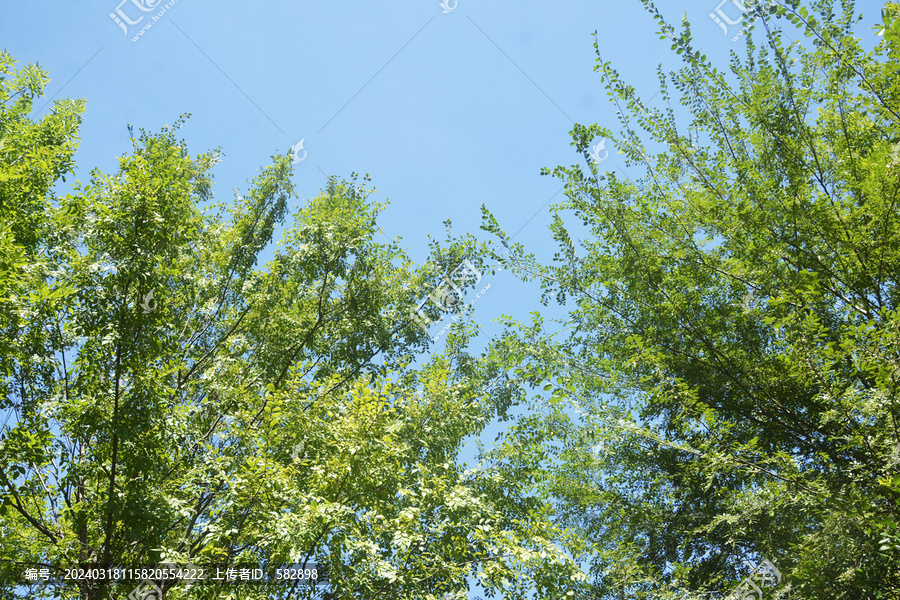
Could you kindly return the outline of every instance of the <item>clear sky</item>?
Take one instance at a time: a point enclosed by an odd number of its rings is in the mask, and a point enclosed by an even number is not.
[[[444,0],[341,2],[273,0],[256,4],[229,0],[102,0],[30,2],[3,0],[0,15],[0,45],[22,63],[37,62],[51,72],[46,98],[35,105],[45,115],[50,97],[79,97],[88,100],[76,173],[84,182],[91,167],[115,173],[117,157],[130,150],[126,123],[155,132],[187,111],[194,115],[180,132],[193,155],[222,146],[225,160],[215,169],[217,199],[227,199],[276,154],[302,141],[306,158],[296,166],[295,181],[302,202],[324,187],[327,176],[370,172],[380,200],[391,200],[381,220],[387,237],[399,236],[415,261],[425,261],[428,235],[443,237],[443,221],[451,218],[456,233],[478,229],[482,203],[492,210],[506,231],[542,255],[552,252],[546,204],[562,200],[561,181],[539,175],[540,168],[584,162],[569,144],[573,122],[618,127],[595,65],[592,32],[598,31],[600,50],[648,101],[657,93],[655,66],[677,67],[667,41],[656,36],[656,25],[637,0],[610,2],[575,0],[565,2]],[[659,1],[658,6],[672,23],[686,15],[703,52],[724,67],[730,50],[742,50],[742,41],[730,41],[740,26],[730,26],[727,36],[709,15],[717,9],[732,20],[741,15],[741,0]],[[478,320],[486,324],[501,313],[524,315],[538,307],[536,288],[519,286],[501,277],[478,303]],[[869,0],[858,5],[873,26],[882,4]],[[611,153],[603,168],[619,168],[613,143],[605,144]]]
[[[452,219],[455,233],[476,232],[484,203],[514,238],[545,257],[552,252],[547,204],[562,200],[562,182],[539,174],[541,168],[584,162],[570,145],[572,123],[596,123],[618,130],[614,110],[596,73],[592,33],[597,30],[601,53],[650,101],[657,93],[656,66],[677,67],[667,41],[659,39],[654,21],[637,0],[538,2],[531,0],[427,0],[326,2],[322,0],[273,0],[255,3],[230,0],[40,0],[2,0],[0,15],[0,45],[22,64],[36,62],[51,72],[46,98],[35,102],[38,116],[48,113],[50,96],[87,99],[76,174],[84,183],[92,167],[114,174],[117,157],[131,150],[126,123],[154,132],[186,111],[193,115],[177,136],[185,138],[192,156],[221,146],[225,160],[214,169],[216,198],[226,200],[275,155],[304,140],[294,179],[302,202],[324,187],[327,176],[369,172],[379,201],[391,200],[380,221],[388,237],[400,236],[414,261],[426,259],[428,235],[443,238],[443,220]],[[657,7],[674,24],[684,15],[692,22],[698,48],[721,67],[727,67],[729,50],[743,51],[743,41],[730,41],[740,26],[729,26],[727,34],[709,15],[718,9],[731,20],[740,15],[740,0],[660,0]],[[499,274],[476,306],[476,320],[486,325],[502,313],[523,317],[540,307],[538,286],[525,286]],[[879,19],[882,2],[867,0],[856,4],[865,17],[860,29],[867,32]],[[620,167],[613,142],[605,144],[610,155],[603,168]]]

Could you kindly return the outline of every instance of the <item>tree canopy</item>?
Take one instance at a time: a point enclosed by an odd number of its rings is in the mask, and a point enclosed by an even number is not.
[[[215,201],[211,188],[220,150],[192,156],[177,135],[188,115],[154,134],[141,129],[112,175],[96,170],[63,196],[55,190],[73,171],[84,101],[57,100],[47,117],[30,116],[48,74],[0,52],[0,387],[0,596],[15,598],[260,598],[449,600],[467,598],[475,580],[488,597],[675,599],[760,596],[811,600],[900,599],[900,216],[900,4],[886,3],[871,41],[862,38],[854,2],[776,0],[746,4],[742,40],[724,68],[698,51],[690,23],[672,26],[650,0],[640,0],[684,65],[673,73],[659,69],[660,103],[646,102],[595,46],[597,70],[619,117],[619,127],[575,124],[570,136],[584,163],[543,171],[565,182],[566,200],[552,207],[553,262],[510,239],[486,206],[483,225],[496,245],[469,234],[431,243],[427,264],[415,265],[396,241],[383,239],[370,177],[329,178],[326,188],[294,209],[291,156],[278,154],[229,202]],[[480,354],[471,349],[477,326],[455,321],[443,352],[432,352],[423,324],[460,305],[445,284],[461,266],[486,273],[497,260],[568,310],[562,321],[505,319],[506,329]],[[251,584],[212,580],[215,569],[271,569],[281,565],[300,568],[300,580]],[[67,569],[164,567],[201,568],[202,579],[164,573],[63,579]],[[463,469],[459,451],[496,419],[509,421],[497,445],[479,451],[477,468]],[[607,169],[595,156],[602,143],[622,157],[624,169]],[[28,568],[47,571],[53,581],[22,579]]]
[[[474,576],[488,594],[520,599],[531,588],[563,596],[580,574],[575,564],[552,542],[558,535],[543,504],[487,470],[463,471],[457,458],[462,441],[508,410],[521,391],[505,383],[504,364],[466,353],[467,333],[457,326],[446,351],[414,365],[415,354],[429,339],[413,317],[420,296],[467,256],[483,269],[471,237],[434,245],[432,262],[416,268],[395,241],[381,242],[376,220],[382,207],[362,183],[331,178],[326,189],[296,210],[271,261],[257,268],[260,256],[289,214],[291,157],[277,154],[231,203],[212,203],[212,169],[221,157],[218,151],[192,157],[176,134],[186,117],[154,134],[142,130],[112,176],[93,170],[89,181],[62,197],[53,197],[55,181],[70,172],[83,102],[56,101],[52,114],[34,123],[28,115],[47,75],[36,66],[14,71],[12,58],[4,53],[0,111],[0,208],[3,212],[2,321],[3,406],[8,415],[0,434],[0,586],[3,597],[104,598],[464,598]],[[64,578],[66,568],[137,568],[163,564],[223,569],[296,565],[319,580],[246,585],[172,576]],[[23,580],[25,568],[48,570],[54,582]]]
[[[732,51],[727,72],[697,50],[689,22],[674,28],[649,0],[643,2],[685,64],[678,72],[660,73],[660,106],[646,104],[597,49],[597,68],[619,113],[619,129],[579,124],[572,131],[573,144],[586,163],[546,171],[566,182],[566,201],[554,207],[555,263],[548,265],[509,241],[487,209],[484,223],[511,250],[505,261],[526,280],[539,279],[546,296],[571,306],[562,333],[553,336],[541,322],[519,325],[523,381],[546,386],[549,402],[540,432],[521,430],[518,445],[561,442],[558,465],[537,486],[558,500],[561,522],[576,526],[590,548],[592,580],[583,593],[595,598],[698,598],[727,596],[757,564],[768,562],[774,596],[811,599],[900,598],[900,327],[898,279],[900,272],[900,80],[897,76],[900,26],[896,4],[886,6],[875,51],[864,51],[853,3],[774,1],[747,12],[744,52]],[[599,137],[613,141],[627,169],[606,170],[591,159],[591,144]]]

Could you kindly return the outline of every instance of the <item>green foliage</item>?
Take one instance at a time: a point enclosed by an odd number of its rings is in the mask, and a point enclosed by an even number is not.
[[[0,432],[0,591],[2,597],[108,598],[128,596],[138,584],[160,586],[169,598],[441,598],[464,593],[471,575],[480,578],[489,595],[519,599],[531,586],[562,598],[581,573],[553,543],[558,534],[543,506],[519,497],[495,469],[462,470],[457,459],[462,443],[518,400],[521,390],[506,384],[505,365],[496,356],[474,357],[465,352],[469,333],[461,326],[449,337],[449,351],[413,368],[413,353],[429,340],[412,316],[418,300],[463,256],[480,263],[470,238],[434,250],[434,267],[415,268],[395,241],[384,243],[375,221],[381,208],[363,185],[331,178],[327,188],[296,211],[271,262],[257,267],[294,195],[290,157],[277,155],[231,204],[209,204],[215,152],[192,157],[175,134],[185,118],[153,135],[142,131],[112,176],[93,170],[90,181],[62,198],[51,199],[52,186],[69,169],[81,103],[58,101],[53,114],[36,124],[28,119],[32,97],[39,96],[46,74],[30,66],[4,84],[0,126],[1,244],[0,283],[3,405],[9,416]],[[74,565],[144,566],[168,561],[183,565],[253,566],[316,562],[328,586],[295,588],[205,583],[79,581],[65,585],[26,584],[22,575],[26,566],[47,566],[57,576]],[[3,54],[4,73],[11,73],[11,59]]]
[[[518,346],[525,364],[520,379],[549,391],[543,423],[517,433],[517,444],[557,445],[560,459],[538,485],[559,499],[562,521],[578,528],[589,542],[593,584],[583,592],[597,598],[695,598],[732,591],[747,572],[741,561],[772,560],[784,576],[777,591],[806,599],[900,598],[900,554],[898,550],[900,459],[900,315],[898,311],[900,163],[900,81],[897,72],[896,5],[885,8],[885,37],[870,54],[852,32],[857,19],[849,2],[836,14],[830,1],[771,3],[746,40],[746,56],[731,53],[730,73],[722,73],[694,48],[689,24],[677,32],[648,0],[644,4],[685,62],[684,69],[660,78],[664,110],[650,108],[608,63],[598,58],[597,67],[620,114],[620,130],[576,124],[572,142],[588,163],[551,172],[566,182],[567,202],[554,207],[553,235],[560,246],[553,265],[542,265],[519,245],[510,245],[489,212],[483,227],[499,236],[512,252],[506,262],[525,279],[539,279],[547,297],[572,304],[565,337],[558,341],[545,334],[541,321],[520,329]],[[627,165],[644,173],[633,180],[590,162],[589,146],[598,136],[614,140]],[[784,26],[809,42],[785,44]]]

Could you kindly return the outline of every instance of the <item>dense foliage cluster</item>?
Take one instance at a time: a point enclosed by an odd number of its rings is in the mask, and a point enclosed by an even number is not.
[[[2,260],[0,323],[2,405],[9,417],[0,434],[0,588],[3,597],[123,598],[138,588],[170,598],[459,598],[477,577],[485,590],[518,597],[531,587],[562,594],[578,571],[553,541],[558,535],[538,500],[521,495],[486,471],[463,472],[456,457],[464,440],[507,411],[519,392],[505,384],[502,365],[465,354],[465,332],[455,335],[448,351],[415,369],[412,353],[428,339],[412,316],[420,295],[473,248],[469,239],[435,250],[431,266],[415,269],[396,244],[376,242],[378,205],[363,186],[336,180],[296,212],[272,261],[256,269],[257,258],[285,218],[292,193],[290,158],[278,155],[231,204],[210,205],[211,170],[219,154],[190,155],[174,134],[183,120],[157,134],[141,133],[113,176],[94,171],[90,182],[64,197],[52,198],[52,185],[69,171],[83,104],[57,100],[52,113],[36,123],[28,119],[32,98],[39,96],[47,75],[33,66],[14,72],[12,59],[4,53],[0,122],[0,193]],[[58,579],[69,566],[129,567],[164,564],[228,567],[290,565],[315,566],[322,585],[253,585],[88,579],[56,585],[24,580],[25,568],[46,568]]]
[[[544,171],[566,181],[566,201],[553,207],[552,233],[560,248],[550,265],[511,240],[486,208],[483,227],[499,245],[466,236],[433,243],[428,265],[415,266],[395,241],[382,242],[376,220],[382,208],[365,184],[331,178],[323,191],[291,213],[291,157],[278,154],[230,203],[214,203],[210,187],[218,151],[192,157],[176,134],[185,118],[155,134],[141,131],[113,175],[97,171],[63,197],[54,194],[73,168],[84,101],[56,100],[51,113],[35,121],[30,114],[48,79],[44,71],[0,53],[0,410],[0,596],[95,599],[134,596],[136,586],[172,600],[210,598],[374,598],[444,600],[467,598],[475,580],[490,598],[724,598],[740,584],[765,586],[766,596],[811,600],[900,599],[900,313],[900,4],[885,4],[874,50],[865,50],[853,2],[781,0],[754,4],[745,17],[746,39],[724,73],[697,51],[689,23],[673,28],[649,0],[641,0],[685,65],[675,73],[659,73],[663,109],[648,106],[599,52],[596,66],[619,113],[620,129],[577,124],[571,135],[586,164]],[[561,327],[513,321],[481,356],[468,350],[476,327],[457,322],[442,353],[425,354],[429,340],[414,313],[421,298],[463,259],[485,271],[494,259],[570,309]],[[315,566],[321,584],[241,585],[167,580],[27,582],[25,568],[103,567],[166,564],[236,567]],[[497,418],[512,420],[495,447],[480,451],[478,469],[463,469],[459,450]],[[614,143],[627,169],[602,170],[589,151],[599,137]],[[290,216],[272,260],[258,263]],[[764,564],[770,580],[747,575]]]
[[[555,208],[554,235],[559,244],[556,265],[544,266],[516,245],[509,262],[527,279],[540,279],[546,293],[573,304],[566,336],[550,338],[539,325],[525,327],[521,351],[535,365],[527,376],[553,390],[544,434],[563,440],[560,467],[547,475],[543,488],[559,500],[566,522],[576,524],[593,547],[591,597],[672,598],[727,596],[751,566],[768,561],[778,569],[778,588],[765,593],[803,599],[900,598],[900,289],[900,80],[897,76],[900,27],[896,5],[886,7],[877,48],[867,53],[853,30],[858,22],[851,2],[835,13],[832,2],[773,2],[746,17],[753,22],[743,57],[733,52],[729,72],[722,73],[694,48],[690,25],[672,28],[649,1],[645,4],[686,64],[682,70],[660,78],[664,110],[649,107],[598,52],[597,66],[621,115],[621,130],[576,125],[572,138],[589,165],[553,170],[565,182],[568,200]],[[613,139],[637,178],[600,170],[589,158],[590,143],[598,136]],[[587,231],[577,243],[571,221],[580,221]],[[488,212],[485,227],[506,239]],[[574,405],[580,417],[568,419]]]

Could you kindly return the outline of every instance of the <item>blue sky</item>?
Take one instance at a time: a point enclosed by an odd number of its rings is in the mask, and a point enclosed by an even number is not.
[[[226,200],[276,154],[303,140],[306,157],[294,170],[300,202],[324,188],[327,176],[369,172],[379,201],[391,201],[380,221],[388,237],[402,236],[404,246],[417,263],[426,259],[428,235],[443,238],[443,220],[452,219],[455,233],[477,232],[482,203],[493,212],[507,232],[543,257],[552,254],[547,203],[562,201],[561,181],[539,175],[541,168],[584,162],[569,144],[572,123],[596,123],[618,130],[614,110],[594,69],[593,31],[597,31],[601,51],[648,101],[657,93],[656,66],[677,67],[667,41],[659,40],[654,22],[637,0],[610,2],[575,0],[565,2],[444,0],[342,2],[272,0],[268,2],[175,0],[154,23],[167,2],[158,0],[6,1],[0,22],[0,45],[22,64],[37,62],[51,73],[46,98],[35,103],[39,115],[48,113],[50,97],[86,98],[87,106],[77,161],[77,177],[85,182],[92,167],[114,174],[117,157],[131,150],[125,123],[154,132],[189,111],[193,116],[178,135],[186,139],[192,156],[221,146],[225,159],[215,170],[217,199]],[[709,15],[718,9],[732,18],[740,14],[734,0],[658,1],[658,8],[673,23],[687,16],[702,52],[723,67],[731,50],[742,51],[742,41],[730,41],[739,25],[724,32]],[[503,274],[491,277],[491,289],[476,303],[476,320],[492,332],[491,320],[504,313],[523,318],[540,307],[538,286],[520,284]],[[875,25],[882,3],[868,0],[856,4],[865,17],[862,32]],[[606,143],[610,156],[603,168],[620,168],[613,143]],[[134,41],[134,36],[151,21],[153,25]]]
[[[388,237],[401,236],[415,261],[425,260],[428,235],[443,237],[443,220],[452,219],[455,233],[477,230],[482,203],[493,211],[509,234],[523,228],[516,239],[537,250],[549,251],[547,202],[562,200],[561,181],[539,175],[539,169],[583,160],[574,153],[568,133],[574,122],[603,124],[615,128],[615,111],[595,73],[591,32],[598,30],[602,52],[649,97],[655,93],[655,66],[664,58],[669,61],[668,44],[654,36],[655,26],[638,2],[572,2],[564,3],[447,1],[448,13],[438,1],[341,3],[272,1],[260,4],[177,0],[134,43],[133,36],[168,4],[157,0],[93,0],[86,2],[10,2],[0,24],[1,43],[21,62],[38,62],[51,72],[47,96],[87,98],[77,176],[85,181],[90,167],[114,173],[115,157],[130,150],[126,122],[154,132],[186,111],[194,115],[181,131],[193,155],[221,145],[226,157],[216,170],[216,196],[225,200],[277,152],[284,152],[303,138],[306,159],[296,167],[295,182],[302,200],[316,194],[330,174],[371,173],[380,200],[391,200],[381,222]],[[524,289],[504,295],[497,285],[478,303],[485,322],[505,311],[523,315],[536,308],[537,294]],[[670,2],[660,5],[676,21],[684,11],[723,54],[734,47],[707,15],[715,6],[704,1],[687,8]],[[127,35],[109,14],[132,21]]]
[[[217,199],[228,199],[276,152],[283,153],[302,139],[306,157],[294,174],[301,200],[314,196],[330,176],[370,172],[379,200],[391,202],[380,221],[388,237],[399,236],[415,261],[425,261],[428,235],[443,237],[443,221],[451,218],[456,233],[478,230],[482,203],[496,215],[505,230],[542,256],[552,253],[547,202],[562,200],[561,181],[539,175],[540,168],[584,162],[569,144],[573,122],[618,127],[595,65],[592,32],[597,31],[601,51],[648,101],[657,92],[655,66],[677,67],[667,42],[657,38],[655,24],[637,0],[619,2],[499,0],[490,3],[467,0],[336,3],[276,0],[259,4],[189,0],[95,0],[78,2],[6,2],[0,27],[0,44],[22,63],[39,62],[52,77],[41,109],[50,97],[80,97],[88,100],[76,173],[83,182],[92,167],[114,173],[117,157],[130,150],[126,123],[155,132],[187,111],[194,115],[180,132],[193,155],[221,146],[225,157],[215,170]],[[658,6],[671,22],[687,15],[703,52],[724,66],[728,52],[743,47],[730,39],[740,26],[731,26],[727,35],[709,18],[718,6],[730,19],[740,15],[740,0],[659,1]],[[522,286],[501,277],[478,303],[478,321],[487,324],[503,312],[523,316],[538,307],[536,286]],[[873,25],[881,4],[869,0],[858,5]],[[606,143],[611,153],[603,168],[620,168],[613,143]],[[142,27],[153,25],[132,42]]]

